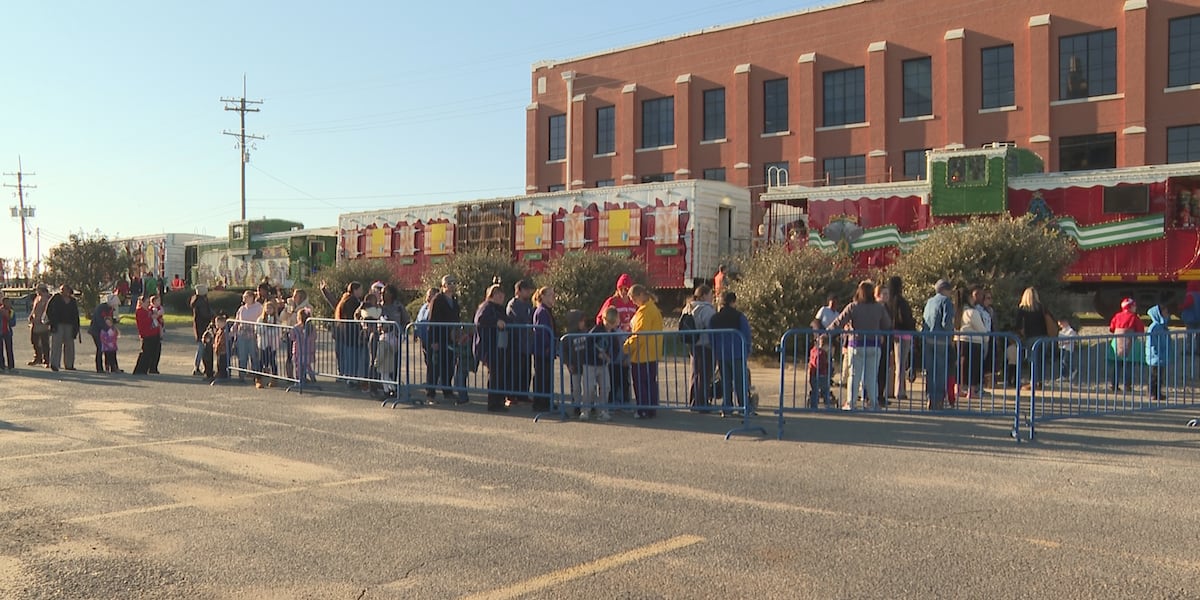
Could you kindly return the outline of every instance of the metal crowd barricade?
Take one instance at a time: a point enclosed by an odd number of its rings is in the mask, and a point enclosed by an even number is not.
[[[559,339],[559,372],[556,410],[563,419],[600,420],[605,421],[615,418],[653,419],[663,410],[690,411],[739,418],[740,425],[727,431],[726,440],[736,433],[753,432],[767,433],[764,428],[748,421],[756,413],[756,393],[751,381],[748,363],[748,341],[740,332],[731,330],[695,330],[689,331],[570,333]]]
[[[330,377],[350,388],[361,388],[388,398],[402,398],[401,369],[405,346],[404,332],[397,323],[385,320],[348,320],[309,318],[305,323],[292,325],[230,320],[227,331],[227,373],[242,380],[248,375],[269,385],[276,381],[285,381],[291,384],[286,390],[302,392],[307,389],[320,389],[317,385],[318,377]]]
[[[1020,426],[1021,404],[1028,390],[1023,388],[1022,352],[1019,337],[1008,333],[967,334],[947,332],[913,332],[792,329],[782,336],[779,345],[779,421],[782,434],[785,412],[800,412],[876,410],[913,413],[948,412],[986,416],[1013,416],[1012,436],[1016,437]],[[873,389],[877,404],[870,403]]]
[[[1030,440],[1035,437],[1037,422],[1080,416],[1195,406],[1200,400],[1200,372],[1197,353],[1189,331],[1170,331],[1164,335],[1163,344],[1166,349],[1163,364],[1154,368],[1147,361],[1147,345],[1153,343],[1149,334],[1075,336],[1038,339],[1031,344],[1029,354],[1031,358],[1041,357],[1045,367],[1040,375],[1035,375],[1028,416]]]
[[[457,404],[469,403],[473,395],[501,397],[506,405],[527,403],[538,413],[549,411],[554,397],[553,363],[539,375],[538,360],[534,357],[543,344],[554,345],[554,333],[542,325],[508,324],[501,330],[497,328],[481,333],[474,323],[439,323],[427,322],[410,323],[405,337],[408,341],[402,362],[404,393],[414,404],[437,402],[438,393],[442,394],[442,401]],[[487,357],[477,356],[478,338],[493,348]],[[402,399],[398,396],[393,405]]]

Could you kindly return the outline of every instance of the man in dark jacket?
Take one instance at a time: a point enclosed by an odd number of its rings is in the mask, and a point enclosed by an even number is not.
[[[430,387],[426,391],[427,398],[430,403],[434,402],[436,391],[433,386],[441,387],[445,398],[450,400],[453,395],[451,388],[454,384],[457,364],[455,352],[455,345],[460,342],[458,328],[447,325],[462,322],[461,309],[457,296],[457,278],[451,275],[442,277],[440,291],[431,302],[429,322],[444,324],[431,326],[429,332],[429,342],[430,350],[433,354],[432,365],[426,381]],[[465,399],[465,391],[461,392]]]
[[[737,298],[736,293],[727,291],[722,296],[722,308],[709,320],[709,328],[715,330],[731,330],[736,333],[718,333],[712,335],[713,356],[719,366],[724,402],[723,417],[732,414],[731,402],[736,393],[738,406],[744,406],[749,413],[753,415],[754,407],[747,402],[749,397],[748,362],[751,334],[750,326],[747,317],[736,308]]]
[[[54,294],[49,301],[46,312],[51,331],[50,359],[49,366],[52,371],[59,371],[60,364],[67,370],[75,370],[75,342],[80,334],[80,314],[77,302],[73,294],[73,290],[68,284],[62,284],[59,293]]]
[[[527,279],[516,282],[514,296],[506,306],[506,322],[510,325],[528,326],[525,328],[518,327],[509,332],[509,339],[507,381],[501,381],[502,388],[507,392],[510,403],[520,401],[530,401],[529,392],[532,370],[531,366],[532,350],[531,327],[533,323],[534,306],[530,300],[534,291],[534,286]]]
[[[193,326],[195,339],[197,343],[197,349],[194,361],[193,375],[201,375],[201,365],[204,354],[203,335],[213,321],[214,315],[209,302],[207,285],[200,284],[195,287],[195,292],[189,302],[193,315]],[[211,379],[212,373],[208,372],[205,375]],[[211,372],[211,366],[205,369]]]

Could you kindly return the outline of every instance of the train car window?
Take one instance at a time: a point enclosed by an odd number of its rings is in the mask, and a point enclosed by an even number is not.
[[[1147,185],[1127,185],[1127,186],[1104,187],[1103,209],[1105,214],[1126,213],[1144,214],[1149,212],[1149,189]]]
[[[983,155],[974,155],[970,156],[962,156],[949,158],[947,162],[947,187],[979,186],[986,185],[988,180],[988,168],[987,157]]]

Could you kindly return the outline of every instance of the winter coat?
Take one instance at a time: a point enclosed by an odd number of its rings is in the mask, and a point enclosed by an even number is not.
[[[77,302],[74,297],[64,297],[61,293],[57,293],[52,296],[47,305],[46,317],[52,331],[56,331],[60,327],[68,327],[72,337],[78,337],[80,328],[80,315]]]
[[[505,351],[501,347],[501,340],[507,340],[507,332],[500,330],[498,324],[505,321],[504,307],[489,301],[484,301],[477,309],[474,320],[475,325],[474,352],[476,359],[490,369],[498,367],[500,354]],[[507,346],[506,342],[502,345]]]
[[[551,359],[557,355],[557,331],[552,309],[540,303],[533,313],[533,324],[537,327],[532,331],[533,343],[532,354],[543,359]]]
[[[715,316],[717,311],[710,302],[693,300],[689,302],[684,312],[692,315],[697,330],[711,329],[711,319]],[[696,346],[712,346],[709,334],[701,334],[696,341]]]
[[[1161,312],[1160,307],[1156,305],[1149,309],[1148,314],[1151,320],[1145,352],[1145,360],[1147,365],[1154,367],[1160,367],[1165,366],[1169,363],[1171,355],[1171,341],[1167,321]]]
[[[638,334],[641,332],[661,332],[665,326],[661,312],[653,300],[647,300],[635,313],[631,322],[632,335],[624,341],[623,346],[626,353],[630,355],[631,363],[646,363],[659,361],[663,353],[663,337],[659,335]]]
[[[531,302],[515,297],[507,304],[505,320],[508,325],[520,325],[529,326],[534,323],[534,314],[535,310]],[[533,351],[532,342],[533,333],[529,327],[514,327],[509,333],[509,351],[515,355],[529,356]]]
[[[713,334],[713,353],[716,360],[723,362],[745,360],[749,355],[751,332],[748,320],[742,312],[730,306],[723,306],[713,317],[710,322],[710,329],[719,330],[730,330],[739,331],[741,335],[717,333]]]

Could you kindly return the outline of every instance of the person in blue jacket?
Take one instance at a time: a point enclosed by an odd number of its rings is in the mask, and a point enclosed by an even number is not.
[[[1151,320],[1151,324],[1147,332],[1147,342],[1145,354],[1146,364],[1150,367],[1149,384],[1149,392],[1150,400],[1166,400],[1166,395],[1163,391],[1161,383],[1164,378],[1169,378],[1168,371],[1171,359],[1171,340],[1169,334],[1168,324],[1171,316],[1168,308],[1163,303],[1150,308],[1147,314]]]

